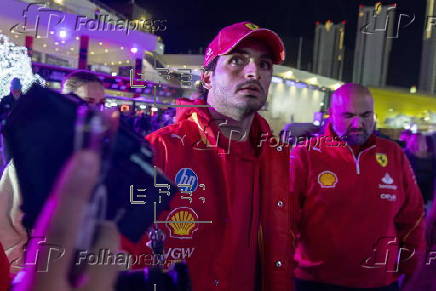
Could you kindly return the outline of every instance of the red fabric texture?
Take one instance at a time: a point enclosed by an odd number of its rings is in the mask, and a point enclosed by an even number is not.
[[[219,128],[211,117],[207,108],[198,108],[186,107],[178,109],[176,123],[153,133],[146,138],[152,143],[154,154],[154,162],[169,178],[177,183],[183,182],[198,183],[191,195],[180,193],[172,200],[170,210],[161,214],[158,220],[170,220],[177,219],[176,212],[185,219],[192,217],[201,221],[212,221],[212,223],[197,223],[180,226],[179,235],[175,235],[176,224],[157,224],[166,234],[165,251],[168,255],[167,262],[183,259],[187,261],[193,284],[193,291],[212,290],[254,290],[255,285],[261,285],[263,290],[292,290],[291,282],[291,228],[288,178],[289,174],[289,152],[282,148],[278,149],[265,142],[271,134],[268,124],[260,115],[256,114],[251,128],[249,142],[230,141],[220,133]],[[123,238],[122,243],[124,249],[135,255],[150,254],[150,250],[146,245],[148,239],[145,235],[141,242],[134,244]],[[139,263],[135,267],[149,267],[153,260]],[[201,105],[203,101],[182,101],[182,104]],[[260,266],[261,276],[256,274],[256,266]],[[180,196],[192,197],[192,202]],[[196,174],[197,178],[193,177],[192,172]],[[277,206],[279,200],[281,207]]]
[[[295,276],[302,279],[354,288],[372,288],[385,286],[394,282],[402,272],[411,276],[418,262],[425,250],[423,201],[412,170],[406,157],[398,145],[386,139],[371,136],[368,143],[361,147],[356,155],[350,147],[344,143],[327,142],[336,138],[330,126],[325,136],[321,137],[321,141],[316,147],[298,146],[291,153],[291,171],[290,185],[294,207],[299,210],[292,213],[293,226],[297,231],[296,263]]]

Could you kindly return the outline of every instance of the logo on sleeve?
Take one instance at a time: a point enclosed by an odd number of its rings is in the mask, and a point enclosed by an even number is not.
[[[388,159],[386,154],[382,153],[376,153],[376,160],[379,165],[383,167],[386,167],[388,163]]]
[[[322,188],[334,188],[336,185],[338,181],[336,174],[330,171],[322,171],[318,176],[318,182]]]
[[[179,186],[180,191],[187,191],[194,192],[198,187],[198,177],[197,175],[192,169],[188,168],[181,168],[177,173],[175,177],[175,181],[177,185],[185,185],[183,186]],[[188,185],[190,186],[185,186]]]
[[[180,207],[175,209],[169,213],[166,220],[170,222],[166,224],[170,232],[170,237],[181,239],[191,239],[194,232],[198,230],[198,224],[196,223],[198,220],[198,216],[195,211],[191,208],[185,207]]]

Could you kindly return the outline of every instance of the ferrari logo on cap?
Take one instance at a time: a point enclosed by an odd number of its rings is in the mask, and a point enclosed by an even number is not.
[[[246,23],[245,26],[250,29],[253,30],[255,30],[259,28],[260,27],[252,23]]]
[[[388,163],[388,159],[386,154],[382,153],[376,153],[376,160],[380,166],[381,165],[382,167],[386,167]]]
[[[330,171],[322,171],[318,176],[318,182],[322,188],[334,188],[336,185],[338,181],[336,174]]]

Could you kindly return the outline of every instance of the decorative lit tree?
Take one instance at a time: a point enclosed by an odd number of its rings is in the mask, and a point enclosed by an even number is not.
[[[23,94],[36,82],[43,86],[45,85],[45,81],[38,75],[32,72],[31,60],[27,53],[27,49],[25,47],[17,46],[9,40],[7,36],[0,34],[0,98],[2,98],[10,93],[10,84],[13,78],[20,78]]]

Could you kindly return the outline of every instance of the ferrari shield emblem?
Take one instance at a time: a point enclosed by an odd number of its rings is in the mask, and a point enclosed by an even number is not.
[[[259,28],[260,27],[252,23],[246,23],[245,26],[250,29],[253,30],[255,30]]]
[[[387,155],[382,153],[376,153],[376,160],[382,167],[386,167],[388,163]]]

